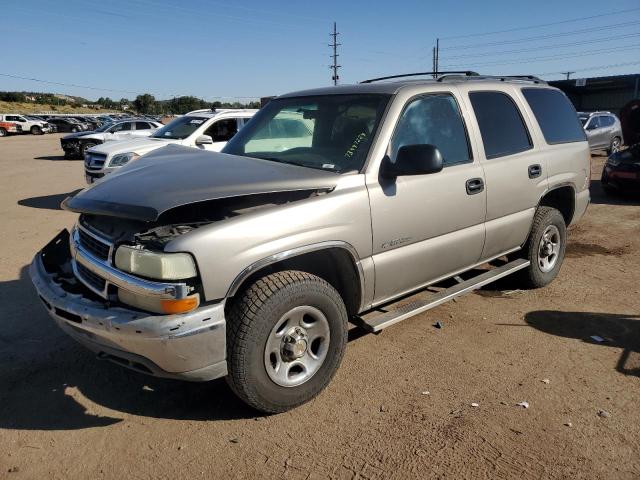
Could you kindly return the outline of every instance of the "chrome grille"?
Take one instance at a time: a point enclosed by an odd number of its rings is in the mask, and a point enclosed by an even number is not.
[[[76,262],[76,266],[78,274],[82,277],[82,279],[94,288],[99,291],[103,291],[106,285],[106,280],[101,277],[85,267],[80,263]]]
[[[102,260],[108,260],[109,256],[110,249],[110,245],[103,242],[95,238],[86,232],[82,229],[78,229],[78,236],[80,245],[87,251],[96,257]]]
[[[106,154],[96,153],[87,153],[85,156],[85,166],[93,168],[100,168],[104,166],[107,156]]]

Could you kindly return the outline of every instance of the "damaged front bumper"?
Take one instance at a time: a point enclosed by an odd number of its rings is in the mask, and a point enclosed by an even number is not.
[[[51,244],[35,256],[29,270],[32,281],[49,314],[65,332],[102,358],[110,360],[132,369],[155,376],[195,381],[206,381],[227,375],[226,354],[226,328],[224,314],[224,302],[205,306],[184,314],[170,315],[153,315],[140,311],[117,306],[111,306],[85,289],[84,285],[74,283],[74,278],[67,275],[71,270],[71,257],[61,260],[56,268],[51,268],[50,261],[43,262],[43,254]],[[53,248],[65,248],[59,243]]]

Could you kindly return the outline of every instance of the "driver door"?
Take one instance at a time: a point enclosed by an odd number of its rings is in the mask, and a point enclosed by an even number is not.
[[[214,122],[203,134],[212,137],[213,143],[211,144],[205,144],[200,146],[206,150],[214,151],[218,152],[222,150],[226,144],[237,132],[239,128],[238,123],[240,119],[234,118],[226,118]]]
[[[443,170],[437,173],[399,177],[390,180],[379,177],[375,180],[368,180],[373,232],[373,258],[375,266],[375,286],[374,303],[379,304],[443,277],[449,276],[478,262],[481,256],[485,237],[486,198],[483,169],[474,157],[457,99],[450,93],[425,94],[409,100],[400,116],[387,151],[390,161],[394,162],[400,146],[416,144],[432,144],[440,150],[444,164]]]

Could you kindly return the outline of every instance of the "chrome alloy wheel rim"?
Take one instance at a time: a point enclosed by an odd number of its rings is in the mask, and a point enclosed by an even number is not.
[[[615,138],[612,143],[611,150],[612,153],[616,153],[619,151],[620,147],[620,140],[617,138]]]
[[[558,260],[561,244],[559,229],[554,225],[549,225],[545,230],[541,238],[538,251],[538,264],[541,271],[546,273],[552,270],[555,266]]]
[[[320,368],[326,359],[330,338],[330,330],[327,318],[319,309],[311,306],[300,306],[292,309],[283,315],[271,330],[265,346],[264,359],[265,368],[271,380],[282,387],[293,387],[301,385],[310,379]]]

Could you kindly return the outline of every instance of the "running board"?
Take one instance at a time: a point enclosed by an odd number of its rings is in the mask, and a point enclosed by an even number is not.
[[[354,323],[371,333],[375,333],[404,320],[438,306],[454,298],[470,292],[522,269],[527,268],[530,264],[530,260],[519,259],[493,269],[441,291],[431,296],[427,299],[417,300],[404,305],[398,308],[372,317],[367,319],[360,317],[353,319]]]

